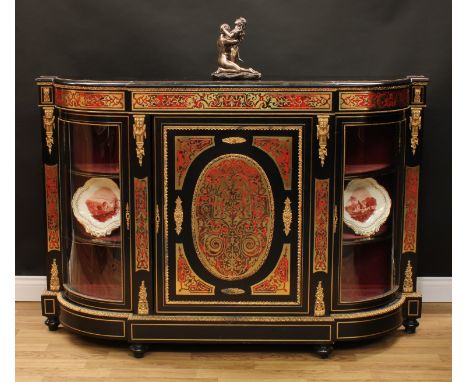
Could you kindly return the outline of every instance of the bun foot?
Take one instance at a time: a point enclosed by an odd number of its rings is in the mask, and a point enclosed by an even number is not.
[[[132,351],[135,358],[143,358],[146,351],[147,351],[148,347],[148,346],[141,344],[131,344],[128,348]]]
[[[316,353],[323,359],[327,359],[333,350],[333,346],[331,345],[319,345],[316,350]]]
[[[406,319],[403,323],[403,324],[405,328],[405,332],[409,334],[413,334],[416,332],[416,328],[419,326],[419,322],[415,319]]]
[[[57,330],[59,325],[59,321],[57,317],[55,316],[51,316],[53,317],[48,317],[45,321],[45,325],[47,325],[50,332],[51,331],[55,331]]]

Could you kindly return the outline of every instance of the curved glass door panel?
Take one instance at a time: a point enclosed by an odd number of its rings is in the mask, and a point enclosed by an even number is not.
[[[339,303],[354,303],[378,298],[392,290],[397,285],[394,256],[396,227],[394,222],[398,201],[398,178],[399,164],[397,158],[400,131],[399,124],[389,123],[385,124],[365,124],[345,125],[344,181],[343,185],[341,245]]]
[[[71,220],[67,286],[76,294],[93,299],[109,301],[123,301],[123,263],[121,245],[122,240],[120,227],[121,221],[120,163],[119,144],[120,133],[119,126],[74,122],[68,124],[69,151],[69,200]]]

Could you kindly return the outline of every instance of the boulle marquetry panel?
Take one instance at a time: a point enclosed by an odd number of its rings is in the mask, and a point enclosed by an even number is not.
[[[37,80],[41,123],[44,178],[47,272],[48,289],[42,296],[42,310],[51,331],[60,326],[91,337],[128,340],[136,357],[143,355],[146,342],[286,342],[316,344],[319,355],[328,356],[333,342],[375,337],[404,325],[407,332],[415,332],[421,312],[421,295],[416,292],[418,223],[422,142],[427,79],[416,76],[394,81],[292,82],[107,82],[66,80],[54,77],[42,77]]]

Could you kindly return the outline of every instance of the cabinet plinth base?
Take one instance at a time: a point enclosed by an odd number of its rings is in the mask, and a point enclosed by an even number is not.
[[[233,343],[305,344],[314,346],[315,353],[323,358],[328,358],[336,342],[375,338],[391,332],[404,325],[408,333],[413,333],[418,325],[416,318],[420,317],[421,295],[417,293],[397,295],[392,303],[380,308],[369,311],[333,314],[322,317],[315,317],[308,315],[271,315],[255,316],[246,314],[241,316],[223,315],[168,315],[164,314],[150,315],[137,315],[127,312],[112,312],[87,308],[67,300],[62,292],[56,294],[59,316],[48,314],[46,322],[50,330],[55,330],[60,323],[65,329],[93,337],[114,340],[120,339],[130,342],[130,349],[136,358],[142,358],[151,343]]]

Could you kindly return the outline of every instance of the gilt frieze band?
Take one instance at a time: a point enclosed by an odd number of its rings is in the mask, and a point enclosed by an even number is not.
[[[138,178],[134,178],[134,194],[135,226],[135,271],[142,271],[140,270],[150,271],[149,258],[149,239],[148,216],[148,178],[146,177],[142,179]]]
[[[132,91],[132,110],[156,110],[200,111],[204,110],[243,111],[249,110],[268,111],[274,110],[281,111],[305,111],[332,110],[332,92],[322,92],[300,91],[294,92],[253,89],[238,91],[229,89],[211,90],[182,89],[168,90],[164,89],[146,92]]]
[[[93,90],[78,90],[63,88],[55,88],[55,95],[56,105],[59,106],[72,109],[87,110],[91,110],[95,109],[102,110],[125,110],[125,96],[123,91]]]
[[[419,189],[419,166],[411,167],[406,167],[405,190],[404,213],[403,242],[402,252],[416,252],[417,232],[418,195]]]
[[[339,92],[339,110],[345,110],[349,111],[356,110],[382,110],[394,108],[403,108],[409,106],[409,89],[407,88],[377,91],[355,91]]]
[[[46,208],[47,224],[47,235],[48,251],[56,250],[60,250],[59,203],[58,178],[58,169],[57,165],[44,165],[45,179]]]

